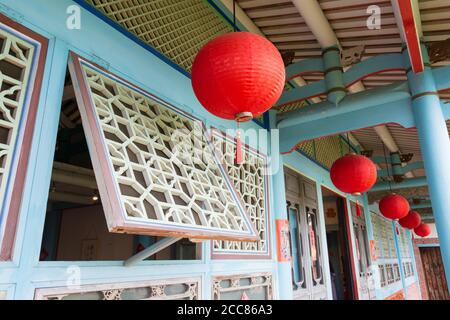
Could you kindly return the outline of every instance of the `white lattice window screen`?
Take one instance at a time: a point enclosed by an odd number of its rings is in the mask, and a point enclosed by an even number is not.
[[[390,231],[386,219],[380,217],[380,224],[381,234],[383,246],[383,257],[385,258],[389,258],[390,256],[390,249],[389,236],[388,236]]]
[[[255,231],[233,188],[205,136],[202,123],[151,98],[146,94],[114,77],[103,72],[86,63],[81,63],[82,68],[94,107],[95,120],[100,130],[100,139],[107,150],[107,160],[111,171],[124,218],[129,223],[149,226],[132,232],[134,233],[155,234],[153,227],[158,226],[157,234],[163,233],[170,228],[166,235],[173,235],[172,231],[181,232],[183,236],[214,239],[247,240],[257,240]],[[82,111],[83,125],[87,124],[88,118]],[[109,196],[103,192],[102,202]]]
[[[272,275],[269,273],[253,273],[255,274],[244,275],[224,276],[220,276],[213,278],[213,299],[218,300],[225,299],[229,300],[230,298],[234,300],[241,299],[245,296],[249,299],[253,296],[257,297],[256,299],[272,300],[273,296]]]
[[[392,229],[392,224],[389,222],[386,223],[388,237],[389,241],[389,248],[390,252],[389,257],[392,258],[396,258],[397,256],[395,243],[394,232]]]
[[[399,227],[400,231],[399,239],[399,243],[401,252],[401,257],[405,258],[409,258],[410,256],[409,238],[408,235],[407,230],[404,229]]]
[[[5,192],[7,186],[8,178],[12,172],[13,168],[13,158],[17,141],[21,127],[21,120],[25,111],[26,93],[29,85],[33,59],[35,51],[34,45],[16,36],[4,29],[2,24],[0,27],[0,128],[0,200],[4,201],[6,195]]]
[[[375,242],[375,251],[377,259],[381,258],[382,256],[382,243],[380,235],[380,222],[378,216],[374,213],[372,212],[370,213],[373,230],[373,235]]]
[[[249,148],[243,148],[243,157],[244,161],[239,165],[235,164],[235,144],[234,140],[224,136],[220,132],[215,132],[212,136],[214,146],[232,181],[244,204],[246,210],[252,222],[258,233],[260,240],[256,242],[228,241],[214,241],[214,251],[224,253],[268,253],[268,243],[267,239],[268,233],[267,209],[266,176],[267,161],[264,156]]]
[[[83,286],[75,290],[71,290],[67,288],[52,288],[38,289],[35,296],[36,300],[196,300],[201,299],[200,283],[200,279],[176,279],[174,280],[160,280],[137,282],[111,284],[91,285]]]

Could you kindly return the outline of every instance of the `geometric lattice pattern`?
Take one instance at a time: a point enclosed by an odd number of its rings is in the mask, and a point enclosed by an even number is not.
[[[4,29],[0,27],[0,200],[2,204],[4,200],[6,185],[13,166],[13,157],[19,133],[21,120],[24,112],[25,98],[29,83],[30,76],[35,49],[33,45],[24,40],[15,36]]]
[[[212,138],[213,144],[219,157],[226,168],[229,175],[238,193],[244,204],[246,210],[259,236],[259,242],[225,241],[214,241],[213,246],[214,252],[222,253],[255,254],[268,253],[268,234],[267,199],[268,199],[266,179],[267,175],[266,171],[267,165],[266,157],[246,146],[242,147],[243,162],[238,165],[235,162],[235,140],[224,135],[215,129]]]
[[[93,104],[96,137],[104,146],[104,156],[109,165],[112,182],[125,219],[149,227],[142,233],[151,234],[152,226],[158,226],[158,230],[164,232],[166,227],[175,228],[185,236],[194,237],[197,232],[202,232],[203,238],[214,239],[256,239],[255,232],[231,184],[227,179],[226,174],[214,154],[213,149],[205,135],[202,123],[172,108],[161,103],[128,84],[89,65],[82,63],[82,69]],[[102,201],[108,201],[109,194],[103,191]],[[88,117],[82,120],[84,124],[93,122]]]
[[[374,238],[377,243],[380,247],[379,252],[379,258],[388,259],[392,258],[396,258],[395,242],[394,238],[394,234],[393,234],[391,221],[378,214],[372,214],[372,224],[376,227],[374,227]],[[377,233],[375,233],[375,230],[377,230]]]
[[[196,279],[177,279],[175,280],[163,280],[147,281],[126,283],[104,284],[100,285],[84,286],[71,291],[69,287],[58,288],[38,289],[35,296],[36,300],[196,300],[200,299],[200,282]]]
[[[409,243],[410,239],[407,235],[407,230],[406,230],[399,226],[399,230],[398,241],[400,254],[402,258],[407,258],[411,257]]]
[[[371,221],[372,225],[374,241],[375,241],[375,253],[378,260],[382,257],[382,243],[380,237],[380,231],[381,233],[380,226],[379,217],[376,213],[370,212]]]
[[[273,300],[273,294],[272,275],[269,273],[253,273],[246,275],[218,276],[213,278],[213,300]]]
[[[330,169],[334,161],[346,154],[354,151],[340,135],[335,136],[330,136],[304,142],[298,146],[298,149],[308,156],[316,161],[326,168]]]
[[[205,1],[199,0],[132,0],[85,0],[91,5],[145,42],[153,47],[190,73],[193,60],[199,50],[205,43],[219,35],[232,31],[231,26],[221,19]]]

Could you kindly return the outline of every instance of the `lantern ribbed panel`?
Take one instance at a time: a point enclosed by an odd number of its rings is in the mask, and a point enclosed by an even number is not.
[[[408,213],[410,209],[409,203],[403,196],[395,194],[391,194],[384,197],[380,200],[379,205],[380,212],[387,218],[395,220],[404,218]]]
[[[333,164],[330,171],[330,176],[333,183],[340,191],[353,194],[354,193],[362,193],[367,191],[375,184],[377,177],[377,169],[373,162],[365,156],[353,154],[349,154],[336,160]]]
[[[285,70],[282,58],[276,47],[268,40],[258,35],[247,32],[235,32],[220,36],[212,40],[201,49],[195,58],[192,70],[192,83],[195,94],[202,105],[211,113],[222,118],[234,120],[239,113],[246,112],[251,112],[253,117],[257,117],[268,109],[277,101],[281,94],[285,83]]]
[[[415,211],[411,210],[412,211],[409,211],[408,215],[403,218],[402,217],[399,221],[399,223],[403,228],[412,229],[413,229],[417,227],[421,224],[421,217],[419,213]]]
[[[415,234],[421,237],[426,237],[431,234],[431,229],[429,225],[427,224],[421,223],[419,226],[414,229]]]

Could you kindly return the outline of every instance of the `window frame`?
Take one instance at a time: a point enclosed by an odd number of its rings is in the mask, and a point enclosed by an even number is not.
[[[246,152],[253,153],[255,157],[261,157],[264,162],[265,166],[262,170],[264,175],[264,190],[265,220],[266,250],[262,251],[241,251],[237,250],[233,251],[228,251],[214,248],[214,244],[211,245],[211,259],[271,259],[272,255],[271,236],[271,216],[269,199],[270,201],[269,186],[269,176],[267,168],[268,164],[268,157],[264,154],[245,143],[242,143],[242,147]],[[226,143],[231,141],[235,146],[235,139],[216,128],[212,127],[210,130],[212,137],[217,136],[218,139],[222,139]],[[226,169],[226,165],[222,164],[225,169]]]
[[[32,143],[33,133],[35,125],[43,81],[46,60],[49,43],[48,39],[1,14],[0,15],[0,28],[12,33],[17,37],[21,38],[28,42],[35,47],[34,55],[32,59],[27,87],[25,93],[26,97],[23,106],[24,112],[22,112],[16,140],[13,144],[16,148],[12,152],[13,161],[9,170],[3,178],[7,180],[4,194],[0,195],[3,202],[0,213],[0,261],[8,261],[13,258],[13,254],[23,195],[28,165]]]
[[[82,123],[90,150],[96,150],[95,157],[91,157],[100,193],[102,199],[109,199],[102,202],[110,232],[124,232],[128,233],[158,236],[167,236],[185,238],[207,240],[217,239],[222,240],[255,241],[259,239],[256,231],[249,217],[243,208],[243,204],[228,175],[215,154],[217,166],[218,165],[244,220],[248,228],[249,232],[237,231],[223,231],[206,227],[180,226],[173,224],[160,225],[149,222],[142,223],[128,218],[124,213],[120,197],[120,193],[117,189],[113,171],[110,166],[109,154],[106,150],[105,141],[102,137],[103,133],[98,123],[95,112],[95,108],[89,86],[83,70],[83,65],[126,86],[168,109],[190,119],[198,121],[202,124],[207,144],[211,144],[205,124],[198,119],[137,86],[123,79],[117,75],[70,51],[69,58],[69,69],[75,89],[75,94],[82,118],[84,117]],[[121,210],[116,210],[112,208],[121,208]]]

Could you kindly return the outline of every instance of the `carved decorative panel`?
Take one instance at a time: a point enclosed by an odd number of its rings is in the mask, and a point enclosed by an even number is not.
[[[259,236],[259,242],[221,241],[214,241],[213,248],[215,254],[220,254],[232,255],[238,258],[245,254],[268,256],[270,243],[268,239],[269,235],[268,218],[268,202],[267,160],[265,156],[246,146],[242,149],[244,161],[239,165],[235,164],[235,149],[236,145],[234,139],[226,136],[217,130],[213,130],[212,139],[217,154],[220,158],[228,173],[232,181]]]
[[[23,186],[36,113],[47,45],[47,40],[0,14],[0,205],[0,260],[6,260],[11,258],[11,254],[22,193]]]
[[[71,290],[66,287],[38,289],[36,290],[35,299],[40,300],[196,300],[201,299],[200,280],[194,278],[192,279],[158,280],[152,281],[146,281],[110,284],[93,285],[81,286],[80,288]]]
[[[272,274],[268,273],[260,273],[258,274],[239,275],[227,276],[222,276],[214,277],[212,282],[213,284],[213,300],[273,300]]]
[[[72,54],[70,69],[76,87],[81,88],[76,94],[81,116],[104,209],[110,231],[117,232],[210,239],[245,240],[254,241],[258,240],[255,230],[229,178],[216,155],[204,128],[203,123],[173,106]]]

